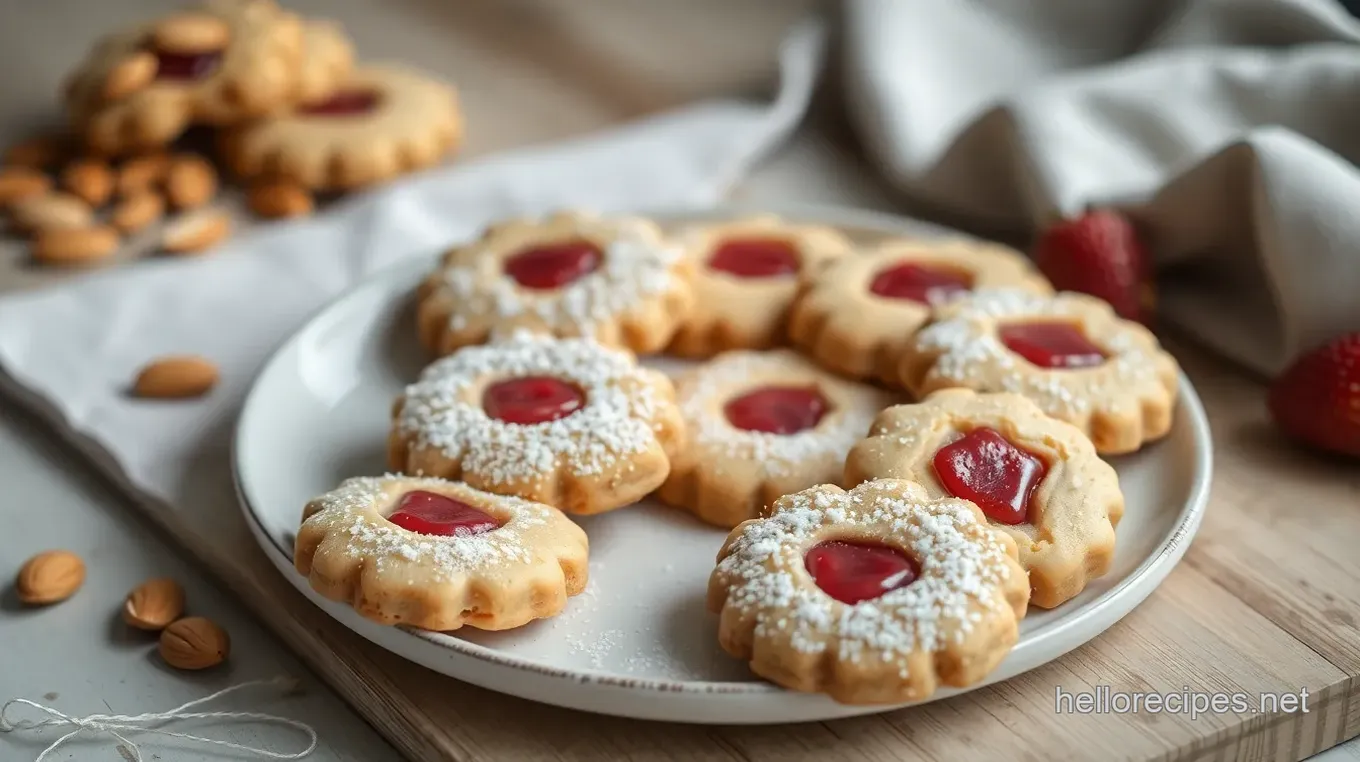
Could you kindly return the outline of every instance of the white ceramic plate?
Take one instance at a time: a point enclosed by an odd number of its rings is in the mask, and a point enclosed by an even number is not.
[[[450,635],[374,624],[356,615],[348,606],[321,599],[292,568],[293,537],[305,502],[351,476],[383,473],[390,402],[427,362],[414,338],[411,293],[433,260],[402,266],[375,277],[325,308],[279,349],[261,373],[244,406],[235,442],[234,463],[238,490],[250,527],[283,576],[339,622],[380,646],[438,672],[500,692],[577,709],[641,718],[701,723],[768,723],[822,720],[895,708],[839,705],[824,696],[790,693],[751,676],[744,664],[725,655],[716,644],[716,619],[703,608],[706,582],[725,532],[652,502],[581,521],[591,541],[590,586],[558,617],[501,634],[465,629]],[[1194,389],[1184,377],[1173,433],[1162,442],[1115,462],[1127,500],[1112,571],[1073,600],[1053,611],[1035,610],[1024,620],[1018,645],[986,682],[1000,681],[1039,666],[1094,638],[1145,599],[1178,562],[1200,523],[1210,478],[1211,448],[1206,419]],[[837,225],[860,238],[934,231],[917,223],[882,215],[822,208],[777,209],[789,218]],[[741,210],[655,216],[674,222],[731,216]],[[936,699],[960,692],[940,691]]]

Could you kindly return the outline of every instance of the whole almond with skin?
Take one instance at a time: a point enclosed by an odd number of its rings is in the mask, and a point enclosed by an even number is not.
[[[61,229],[57,228],[40,230],[34,239],[31,250],[33,258],[41,264],[56,266],[87,266],[97,264],[107,259],[117,251],[119,244],[119,234],[112,226],[94,226],[90,227]]]
[[[173,156],[169,163],[164,181],[166,194],[172,206],[182,210],[196,208],[206,204],[216,194],[218,182],[216,172],[210,163],[201,157],[190,154]]]
[[[189,617],[173,622],[162,631],[159,643],[159,652],[164,661],[172,667],[185,670],[198,670],[213,667],[225,661],[230,652],[230,640],[228,634],[218,625],[203,617]]]
[[[159,219],[164,214],[165,202],[161,195],[153,190],[143,190],[127,196],[116,205],[110,215],[109,222],[124,234],[134,234]]]
[[[119,62],[110,69],[103,83],[102,95],[106,100],[113,101],[125,98],[141,90],[153,82],[157,74],[158,64],[156,57],[148,51],[138,51]]]
[[[167,52],[185,54],[193,54],[211,52],[225,49],[230,39],[230,28],[223,20],[212,15],[194,12],[181,12],[169,16],[156,23],[152,33],[152,42],[156,49]]]
[[[29,559],[20,570],[15,585],[17,595],[22,603],[33,605],[43,605],[63,601],[75,593],[83,583],[86,573],[84,562],[72,552],[61,550],[50,550],[39,554]]]
[[[115,179],[113,171],[106,162],[94,159],[83,159],[68,165],[61,175],[61,183],[64,188],[83,199],[96,208],[104,205],[113,194]]]
[[[43,169],[58,163],[65,151],[64,143],[61,139],[51,136],[39,136],[22,141],[11,146],[4,154],[4,164],[12,166],[20,166],[35,169]]]
[[[288,181],[272,181],[259,184],[251,188],[247,199],[249,207],[255,214],[268,219],[295,217],[310,214],[314,207],[313,196],[302,186]]]
[[[11,208],[11,217],[16,226],[25,231],[83,228],[92,226],[94,219],[93,209],[84,200],[71,194],[58,192],[17,201]]]
[[[180,618],[183,613],[185,602],[185,595],[183,589],[175,580],[168,578],[155,578],[146,581],[132,590],[125,599],[122,617],[128,625],[138,629],[153,631],[161,630]]]
[[[219,379],[219,371],[215,364],[205,358],[189,355],[178,355],[158,358],[143,368],[138,374],[133,386],[133,394],[138,397],[152,399],[180,399],[202,396],[212,389]]]
[[[168,169],[170,158],[166,153],[154,153],[127,159],[119,169],[116,185],[118,194],[124,196],[153,189],[162,183]]]
[[[50,179],[44,174],[38,170],[26,167],[9,167],[0,170],[0,207],[5,207],[24,199],[45,194],[51,190],[52,184]]]
[[[195,254],[210,248],[225,239],[230,233],[231,225],[229,216],[224,212],[217,210],[202,210],[183,215],[168,224],[163,233],[161,245],[162,250],[168,253],[178,255]]]

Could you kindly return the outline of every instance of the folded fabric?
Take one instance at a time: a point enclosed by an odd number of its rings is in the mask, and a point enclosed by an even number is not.
[[[1360,195],[1360,121],[1353,106],[1360,98],[1360,21],[1334,0],[978,0],[944,3],[933,0],[852,0],[847,5],[844,76],[854,120],[884,174],[910,198],[985,232],[1030,236],[1057,214],[1072,214],[1091,204],[1125,208],[1139,223],[1160,267],[1163,315],[1219,351],[1261,373],[1274,373],[1300,352],[1344,331],[1360,330],[1360,217],[1350,207]]]

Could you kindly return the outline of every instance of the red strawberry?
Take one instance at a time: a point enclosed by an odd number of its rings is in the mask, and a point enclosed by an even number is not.
[[[1324,346],[1305,354],[1276,379],[1269,390],[1268,407],[1277,425],[1288,434],[1308,445],[1360,458],[1360,333],[1352,333],[1341,337]]]
[[[1039,268],[1059,291],[1075,291],[1092,295],[1107,301],[1124,318],[1146,322],[1150,317],[1149,303],[1151,292],[1147,257],[1132,223],[1120,213],[1110,209],[1093,209],[1076,218],[1057,222],[1044,231],[1037,244],[1034,258]]]

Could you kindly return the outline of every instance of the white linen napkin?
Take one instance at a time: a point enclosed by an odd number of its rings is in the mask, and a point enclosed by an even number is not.
[[[887,177],[909,197],[970,227],[1017,236],[1033,234],[1055,213],[1072,213],[1089,204],[1122,206],[1139,220],[1163,274],[1161,308],[1169,319],[1233,359],[1263,373],[1274,373],[1300,352],[1345,331],[1360,330],[1360,176],[1354,165],[1360,157],[1360,22],[1333,0],[966,0],[851,0],[847,6],[844,77],[854,121]]]
[[[473,236],[491,220],[573,207],[604,211],[711,204],[767,150],[782,142],[804,115],[820,65],[826,30],[818,19],[795,27],[781,49],[781,84],[771,103],[736,101],[703,103],[586,139],[456,165],[403,180],[312,219],[261,227],[200,258],[146,260],[44,290],[0,297],[0,364],[22,401],[39,407],[162,518],[230,544],[243,541],[243,523],[231,516],[229,438],[244,393],[266,357],[317,308],[372,273],[408,257],[435,254],[452,243]],[[126,388],[140,366],[158,355],[184,352],[204,355],[220,365],[223,381],[208,398],[180,404],[151,404],[129,398]]]

